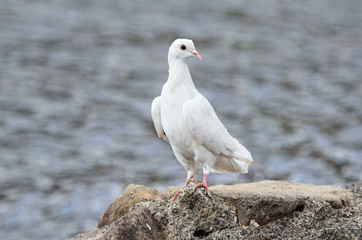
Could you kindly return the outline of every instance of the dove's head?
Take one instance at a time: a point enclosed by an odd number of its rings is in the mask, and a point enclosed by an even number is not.
[[[176,39],[172,44],[169,49],[168,57],[169,61],[172,60],[181,59],[185,60],[191,57],[195,57],[201,60],[202,59],[200,55],[198,53],[195,48],[192,40],[186,39]]]

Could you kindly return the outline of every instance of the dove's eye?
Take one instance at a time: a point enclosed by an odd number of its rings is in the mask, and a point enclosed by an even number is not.
[[[185,50],[186,48],[186,46],[182,44],[181,47],[182,50]]]

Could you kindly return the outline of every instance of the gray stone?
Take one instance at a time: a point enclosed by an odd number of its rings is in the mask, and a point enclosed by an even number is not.
[[[195,185],[192,181],[180,194],[174,203],[170,204],[170,199],[179,188],[175,187],[170,187],[163,191],[163,195],[155,194],[154,198],[134,205],[134,209],[111,224],[87,233],[78,235],[72,240],[129,239],[231,239],[355,239],[362,239],[361,229],[362,225],[362,185],[353,186],[348,190],[334,186],[317,186],[306,184],[298,184],[276,181],[265,181],[249,184],[241,184],[230,186],[211,186],[212,198],[208,196],[203,188],[193,189]],[[136,191],[143,188],[131,188]],[[245,224],[241,224],[243,220]]]
[[[177,186],[170,186],[166,188],[162,191],[162,195],[167,198],[170,199],[174,196],[177,191],[181,189],[181,187]]]
[[[308,199],[311,199],[315,201],[323,201],[328,202],[333,208],[341,208],[351,204],[351,195],[347,190],[337,186],[332,186],[328,185],[324,186],[317,186],[309,184],[292,183],[283,181],[262,181],[253,183],[232,185],[229,186],[221,185],[210,187],[210,189],[214,195],[217,195],[232,203],[237,209],[238,219],[240,226],[247,225],[253,219],[259,224],[263,225],[287,215],[295,211],[299,211],[303,210],[305,204]]]
[[[236,210],[234,206],[226,201],[222,198],[217,196],[209,197],[203,188],[199,188],[194,191],[193,189],[195,185],[192,181],[180,194],[174,203],[171,204],[169,199],[165,197],[158,197],[152,201],[148,207],[165,235],[166,239],[195,239],[204,237],[211,233],[211,232],[227,228],[234,228],[238,226],[237,223]]]
[[[143,201],[149,200],[160,194],[158,191],[152,188],[141,185],[130,184],[125,190],[124,193],[117,198],[112,202],[108,208],[102,215],[98,222],[98,228],[105,226],[110,224],[119,218],[127,214],[130,209],[137,203]]]
[[[163,235],[157,223],[153,218],[149,210],[145,207],[139,207],[121,218],[112,223],[110,227],[106,233],[104,237],[105,240],[118,240],[123,239],[132,240],[130,239],[139,240],[143,240],[164,239]]]
[[[353,186],[349,188],[349,195],[351,199],[350,205],[343,208],[335,208],[329,203],[325,201],[321,201],[307,200],[304,207],[303,211],[296,211],[280,219],[265,225],[258,225],[255,221],[251,221],[250,225],[231,229],[226,229],[219,231],[215,231],[204,239],[210,240],[219,239],[280,239],[324,239],[328,240],[333,239],[358,240],[362,239],[362,185],[357,186]]]
[[[297,211],[287,216],[265,225],[250,224],[249,226],[238,227],[233,229],[227,229],[219,231],[215,231],[204,239],[210,240],[219,239],[276,239],[323,239],[328,240],[332,239],[345,240],[358,240],[362,239],[362,223],[361,208],[356,206],[348,207],[340,209],[336,209],[326,202],[318,202],[310,200],[307,200],[305,208],[301,213]]]
[[[68,240],[104,240],[104,237],[107,232],[109,228],[109,225],[102,228],[97,228],[94,230],[89,232],[83,233],[81,233],[77,235],[70,239]]]
[[[157,223],[152,216],[149,210],[145,207],[140,207],[136,209],[131,211],[111,224],[95,230],[91,232],[80,234],[69,240],[135,240],[143,240],[164,239],[163,235]]]

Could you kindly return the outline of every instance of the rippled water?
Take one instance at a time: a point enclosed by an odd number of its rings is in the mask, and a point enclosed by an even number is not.
[[[64,239],[76,233],[94,228],[99,217],[108,205],[130,183],[144,184],[162,190],[165,186],[182,184],[187,175],[174,157],[169,146],[157,138],[151,121],[150,108],[153,98],[158,95],[167,77],[167,53],[170,43],[177,37],[192,38],[204,61],[190,60],[189,65],[196,87],[210,100],[219,116],[230,132],[250,150],[255,160],[248,174],[210,174],[209,184],[230,184],[268,179],[279,179],[304,183],[348,185],[362,180],[362,2],[358,0],[336,1],[238,1],[218,2],[188,0],[175,2],[119,1],[112,0],[100,1],[49,1],[1,0],[0,5],[0,233],[2,239]]]

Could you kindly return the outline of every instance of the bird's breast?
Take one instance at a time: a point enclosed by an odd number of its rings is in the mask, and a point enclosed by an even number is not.
[[[170,141],[171,145],[178,148],[188,149],[191,147],[193,139],[191,134],[184,120],[183,115],[183,107],[185,103],[189,100],[193,98],[193,96],[182,89],[176,89],[176,91],[171,91],[163,89],[161,96],[161,120],[162,126],[167,136]]]

